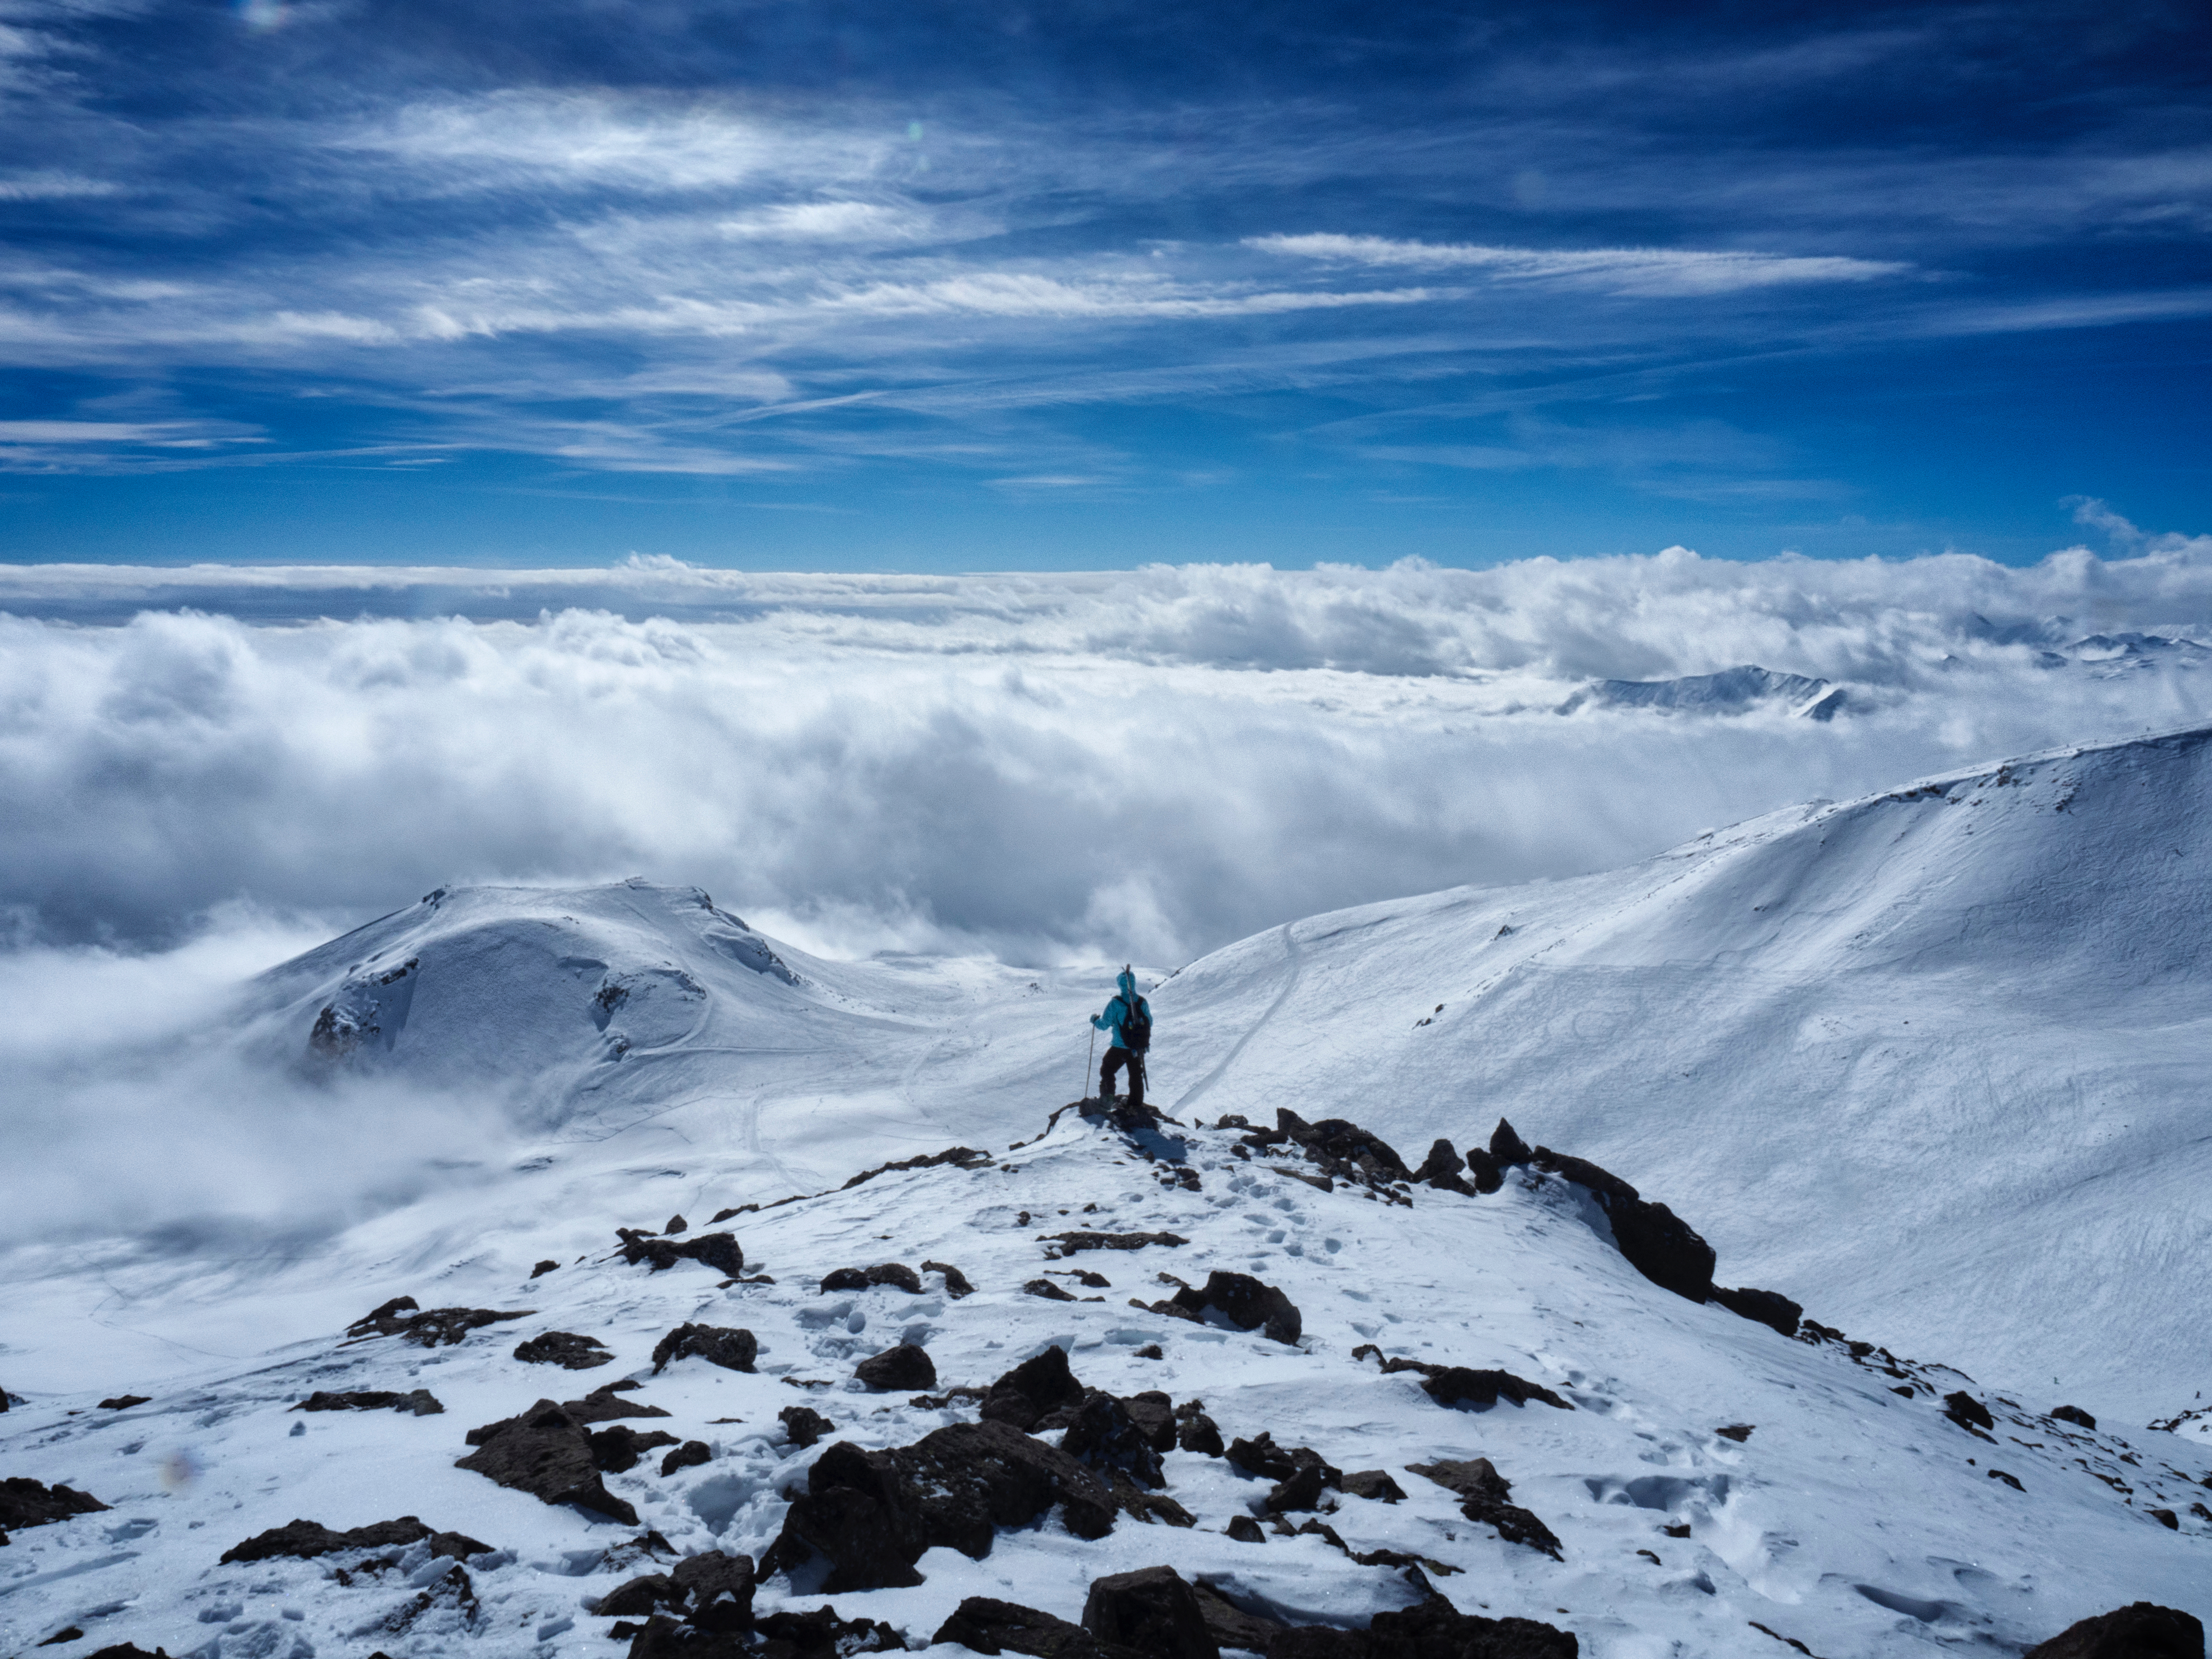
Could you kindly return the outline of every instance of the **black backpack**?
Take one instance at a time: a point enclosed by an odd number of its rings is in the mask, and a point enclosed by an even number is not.
[[[1152,1029],[1152,1023],[1148,1006],[1142,998],[1138,998],[1130,1007],[1120,1026],[1123,1047],[1130,1052],[1141,1054],[1148,1051]]]

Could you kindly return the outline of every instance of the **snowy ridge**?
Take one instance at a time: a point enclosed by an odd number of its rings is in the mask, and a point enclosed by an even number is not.
[[[1328,1528],[1242,1542],[1227,1524],[1265,1511],[1271,1480],[1195,1449],[1165,1453],[1164,1491],[1194,1524],[1118,1517],[1104,1538],[1077,1537],[1054,1516],[997,1533],[980,1559],[933,1547],[911,1588],[806,1595],[803,1572],[767,1573],[755,1612],[820,1607],[884,1622],[921,1646],[965,1596],[994,1596],[1075,1620],[1096,1577],[1165,1562],[1260,1618],[1349,1626],[1437,1593],[1465,1613],[1530,1618],[1575,1633],[1583,1654],[1773,1653],[1781,1637],[1824,1656],[1910,1654],[1964,1643],[2014,1654],[2084,1616],[2141,1597],[2204,1613],[2212,1524],[2191,1509],[2203,1450],[2160,1435],[2122,1439],[2016,1406],[1948,1372],[1813,1336],[1802,1341],[1660,1289],[1621,1260],[1582,1188],[1522,1168],[1491,1196],[1322,1179],[1295,1145],[1254,1152],[1239,1130],[1167,1124],[1133,1135],[1068,1112],[1032,1143],[731,1218],[746,1264],[742,1281],[685,1261],[662,1273],[596,1250],[531,1277],[526,1236],[421,1272],[422,1303],[532,1311],[425,1350],[394,1336],[345,1341],[346,1302],[321,1335],[247,1364],[201,1366],[121,1411],[33,1394],[0,1424],[9,1472],[90,1491],[110,1510],[21,1531],[0,1564],[0,1645],[19,1651],[65,1625],[195,1656],[611,1652],[597,1601],[628,1579],[708,1549],[763,1558],[830,1442],[893,1448],[975,1415],[972,1395],[1025,1358],[1058,1344],[1089,1387],[1200,1401],[1225,1437],[1311,1447],[1339,1470],[1382,1469],[1404,1500],[1327,1492],[1284,1524]],[[659,1473],[660,1450],[604,1480],[639,1526],[513,1491],[456,1466],[468,1428],[624,1378],[660,1417],[629,1424],[701,1445],[703,1460]],[[405,1515],[489,1547],[453,1566],[425,1545],[219,1564],[231,1547],[299,1517],[343,1530]],[[1136,1308],[1216,1271],[1251,1273],[1286,1293],[1304,1315],[1297,1344]],[[1482,1456],[1561,1543],[1559,1557],[1504,1539],[1410,1465]],[[1386,1357],[1503,1370],[1558,1393],[1567,1406],[1440,1407],[1412,1370],[1386,1375],[1367,1347]],[[751,1331],[757,1370],[648,1360],[659,1338],[683,1322]],[[851,1379],[857,1361],[903,1340],[927,1349],[937,1390],[873,1394]],[[315,1390],[429,1390],[444,1413],[289,1410]],[[957,1267],[972,1296],[933,1267],[914,1293],[890,1284],[823,1293],[830,1270],[887,1261]],[[524,1363],[515,1348],[555,1329],[583,1334],[610,1352],[582,1372]],[[1184,1243],[1064,1255],[1049,1237],[1074,1228],[1170,1234]],[[778,1414],[802,1404],[834,1425],[811,1450],[793,1444]],[[1986,1434],[1947,1414],[1942,1395],[1966,1389],[1992,1413]],[[611,1549],[651,1528],[672,1556]]]

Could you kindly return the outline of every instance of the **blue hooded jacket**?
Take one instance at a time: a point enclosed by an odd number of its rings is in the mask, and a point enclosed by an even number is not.
[[[1120,994],[1109,1002],[1102,1014],[1092,1017],[1093,1028],[1109,1031],[1112,1047],[1125,1047],[1121,1031],[1122,1022],[1135,1010],[1141,1009],[1149,1016],[1149,1004],[1137,994],[1133,973],[1125,968],[1116,978]]]

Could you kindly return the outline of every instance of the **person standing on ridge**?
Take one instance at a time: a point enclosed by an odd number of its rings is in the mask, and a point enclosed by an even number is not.
[[[1133,972],[1126,965],[1117,977],[1118,995],[1108,1003],[1103,1013],[1092,1017],[1093,1028],[1110,1032],[1110,1042],[1102,1063],[1098,1094],[1102,1103],[1112,1104],[1115,1074],[1127,1066],[1129,1087],[1129,1105],[1141,1107],[1144,1103],[1146,1063],[1152,1024],[1148,1001],[1138,994]]]

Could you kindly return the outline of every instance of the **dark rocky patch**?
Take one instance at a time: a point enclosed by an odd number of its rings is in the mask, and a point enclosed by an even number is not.
[[[787,1570],[823,1555],[829,1562],[823,1594],[908,1585],[922,1582],[912,1565],[927,1548],[946,1544],[978,1560],[989,1553],[997,1527],[1024,1526],[1058,1504],[1069,1531],[1084,1539],[1103,1536],[1113,1526],[1112,1495],[1091,1471],[1073,1458],[1000,1421],[949,1425],[907,1447],[866,1452],[848,1442],[836,1443],[810,1467],[808,1492],[793,1501],[763,1571]]]
[[[1538,1167],[1586,1188],[1608,1218],[1616,1243],[1625,1258],[1647,1279],[1693,1302],[1705,1302],[1713,1295],[1712,1273],[1717,1257],[1710,1245],[1664,1205],[1642,1200],[1633,1186],[1592,1163],[1538,1147],[1530,1160]]]
[[[754,1627],[755,1565],[750,1557],[710,1551],[678,1561],[671,1571],[633,1579],[599,1601],[595,1610],[601,1616],[648,1617],[646,1627],[633,1631],[632,1653],[678,1654],[732,1656],[757,1651],[739,1639]]]
[[[679,1447],[668,1452],[660,1464],[660,1474],[664,1478],[672,1475],[682,1468],[702,1465],[711,1461],[711,1450],[705,1443],[695,1440],[685,1442]]]
[[[1035,1609],[988,1598],[968,1597],[939,1627],[932,1638],[933,1644],[959,1644],[980,1654],[1036,1656],[1036,1659],[1140,1659],[1137,1650],[1106,1643],[1079,1626]]]
[[[1264,1431],[1255,1438],[1239,1438],[1228,1448],[1227,1461],[1276,1483],[1261,1505],[1262,1512],[1273,1515],[1317,1509],[1323,1492],[1340,1489],[1343,1474],[1308,1447],[1280,1448],[1273,1443],[1271,1432]]]
[[[2087,1412],[2072,1405],[2060,1405],[2048,1414],[2054,1419],[2070,1422],[2093,1431],[2096,1427],[2096,1419]]]
[[[895,1161],[862,1171],[846,1182],[841,1190],[848,1190],[885,1173],[940,1166],[951,1164],[967,1169],[988,1166],[994,1159],[988,1152],[956,1146],[935,1154]]]
[[[360,1341],[380,1336],[393,1336],[424,1347],[459,1344],[469,1331],[494,1323],[532,1316],[533,1310],[503,1311],[478,1309],[449,1308],[422,1311],[413,1297],[399,1297],[389,1301],[347,1328],[349,1338]]]
[[[1468,1177],[1478,1194],[1492,1194],[1501,1189],[1504,1178],[1504,1165],[1486,1149],[1471,1146],[1466,1152]]]
[[[2018,1492],[2024,1492],[2024,1487],[2017,1478],[2008,1473],[1991,1467],[1987,1472],[1989,1478],[1999,1480]],[[2178,1529],[2178,1522],[2168,1522],[2173,1526]],[[2156,1515],[2161,1512],[2154,1510],[2148,1512]],[[2170,1515],[2171,1510],[2163,1513]]]
[[[1071,1372],[1065,1350],[1052,1345],[1003,1375],[990,1386],[978,1408],[984,1421],[1004,1423],[1025,1433],[1035,1428],[1048,1414],[1060,1409],[1080,1407],[1085,1391]]]
[[[660,1430],[641,1434],[624,1425],[618,1424],[605,1431],[586,1431],[594,1465],[603,1473],[625,1473],[635,1466],[646,1454],[662,1446],[677,1445],[678,1437]]]
[[[897,1262],[878,1263],[867,1269],[866,1274],[866,1283],[872,1286],[890,1285],[910,1294],[920,1294],[923,1287],[919,1275],[914,1268]]]
[[[1989,1431],[1994,1428],[1993,1419],[1984,1405],[1966,1392],[1958,1391],[1945,1396],[1945,1415],[1960,1426],[1971,1430]]]
[[[1386,1471],[1376,1469],[1346,1473],[1340,1478],[1340,1489],[1347,1495],[1394,1504],[1405,1498],[1406,1493]]]
[[[677,1243],[640,1230],[617,1229],[620,1258],[629,1265],[647,1264],[655,1272],[670,1269],[680,1260],[692,1260],[732,1278],[741,1275],[744,1267],[743,1252],[733,1235],[726,1232],[704,1234]]]
[[[410,1515],[344,1531],[335,1530],[312,1521],[295,1519],[281,1528],[269,1529],[232,1547],[219,1558],[220,1565],[283,1557],[310,1559],[342,1551],[402,1547],[428,1540],[433,1554],[459,1560],[488,1550],[492,1547],[456,1532],[436,1532]]]
[[[1121,1403],[1152,1449],[1162,1454],[1176,1448],[1177,1423],[1171,1397],[1163,1391],[1149,1390],[1122,1398]]]
[[[688,1231],[688,1223],[682,1214],[678,1213],[672,1216],[660,1231],[664,1235],[672,1236],[682,1235]]]
[[[404,1393],[370,1390],[339,1392],[317,1391],[289,1409],[313,1413],[342,1410],[364,1410],[389,1409],[422,1416],[443,1413],[445,1407],[427,1389],[416,1389]]]
[[[1078,1299],[1070,1292],[1047,1279],[1040,1277],[1026,1282],[1023,1287],[1025,1293],[1048,1300],[1071,1302]]]
[[[1224,1455],[1225,1446],[1218,1425],[1203,1412],[1203,1401],[1194,1399],[1184,1402],[1176,1408],[1176,1444],[1180,1449],[1216,1457]]]
[[[1160,1565],[1098,1578],[1090,1585],[1082,1620],[1083,1628],[1102,1639],[1162,1659],[1218,1659],[1218,1646],[1209,1634],[1192,1587],[1170,1567]]]
[[[2172,1510],[2162,1508],[2148,1508],[2145,1512],[2153,1519],[2169,1530],[2179,1531],[2179,1518]],[[2003,1479],[2014,1486],[2016,1490],[2023,1490],[2013,1478],[1992,1468],[1990,1473],[1992,1476]]]
[[[526,1363],[557,1364],[570,1370],[590,1369],[612,1362],[615,1355],[595,1338],[560,1331],[551,1331],[519,1343],[513,1358]]]
[[[1754,1431],[1755,1425],[1738,1424],[1718,1428],[1714,1431],[1717,1436],[1741,1443],[1745,1443]]]
[[[1501,1168],[1525,1164],[1530,1162],[1534,1154],[1506,1119],[1501,1117],[1490,1139],[1489,1153]]]
[[[89,1656],[88,1659],[169,1659],[165,1649],[158,1647],[150,1654],[135,1644],[127,1643],[112,1645],[98,1650]]]
[[[1544,1523],[1530,1511],[1510,1503],[1510,1485],[1486,1457],[1469,1460],[1440,1460],[1426,1464],[1408,1464],[1409,1470],[1449,1489],[1462,1498],[1462,1512],[1470,1520],[1492,1526],[1504,1541],[1526,1545],[1559,1560],[1563,1559],[1560,1542]]]
[[[1401,1357],[1385,1357],[1370,1343],[1355,1347],[1352,1358],[1373,1355],[1386,1375],[1409,1370],[1423,1376],[1422,1387],[1437,1403],[1449,1407],[1465,1404],[1479,1410],[1489,1410],[1501,1396],[1518,1407],[1534,1400],[1559,1409],[1573,1409],[1571,1404],[1550,1389],[1500,1370],[1443,1366]]]
[[[833,1421],[804,1405],[782,1408],[777,1415],[791,1443],[801,1449],[810,1448],[834,1428]]]
[[[710,1218],[708,1225],[717,1225],[725,1221],[746,1212],[736,1206],[720,1208]],[[750,1206],[757,1210],[758,1206]]]
[[[110,1507],[88,1493],[58,1484],[50,1487],[24,1476],[0,1480],[0,1532],[56,1522],[76,1515],[105,1511]]]
[[[1294,1626],[1269,1640],[1266,1659],[1577,1659],[1580,1646],[1575,1634],[1537,1621],[1517,1618],[1494,1619],[1460,1613],[1440,1596],[1413,1607],[1377,1613],[1365,1631],[1349,1631],[1327,1626]]]
[[[1422,1165],[1413,1172],[1415,1179],[1434,1188],[1474,1196],[1477,1189],[1460,1173],[1468,1166],[1446,1139],[1440,1138],[1434,1141]]]
[[[635,1538],[620,1542],[603,1551],[596,1571],[611,1571],[647,1562],[674,1559],[677,1553],[665,1539],[657,1530],[648,1529]]]
[[[2028,1650],[2023,1659],[2204,1659],[2204,1634],[2202,1622],[2188,1613],[2143,1601],[2080,1621],[2057,1636]]]
[[[915,1344],[901,1343],[859,1363],[853,1375],[873,1391],[908,1391],[926,1389],[934,1386],[938,1379],[933,1362],[925,1349]]]
[[[1160,1455],[1152,1443],[1152,1437],[1135,1422],[1123,1401],[1108,1394],[1093,1391],[1079,1405],[1062,1441],[1060,1449],[1106,1476],[1119,1473],[1140,1487],[1157,1488],[1164,1484]]]
[[[599,1386],[580,1400],[563,1401],[562,1407],[579,1425],[629,1418],[665,1418],[671,1414],[663,1408],[624,1398],[623,1395],[639,1389],[640,1383],[624,1378]],[[472,1437],[468,1443],[479,1443]]]
[[[568,1504],[635,1525],[639,1520],[632,1505],[606,1492],[592,1437],[565,1407],[542,1399],[524,1413],[470,1431],[466,1442],[478,1449],[455,1465],[480,1474],[504,1486],[526,1492],[550,1504]]]
[[[1231,1517],[1224,1529],[1226,1535],[1239,1541],[1256,1543],[1264,1543],[1267,1535],[1256,1519],[1249,1514],[1240,1514]]]
[[[110,1410],[124,1410],[149,1402],[150,1397],[127,1395],[103,1399],[97,1403],[98,1408]]]
[[[685,1322],[665,1334],[656,1344],[652,1356],[653,1373],[658,1374],[670,1363],[689,1357],[699,1357],[717,1366],[743,1373],[753,1373],[758,1350],[757,1338],[750,1330],[738,1328],[721,1328]]]
[[[1249,1275],[1218,1270],[1210,1272],[1204,1288],[1183,1287],[1168,1300],[1194,1316],[1216,1310],[1241,1329],[1260,1328],[1266,1337],[1294,1346],[1302,1334],[1302,1316],[1297,1306],[1282,1291]]]
[[[1048,1259],[1056,1259],[1085,1250],[1134,1250],[1150,1246],[1180,1247],[1188,1243],[1188,1239],[1167,1231],[1113,1233],[1081,1230],[1045,1236],[1040,1241],[1054,1244],[1059,1248]]]
[[[534,1266],[530,1277],[532,1281],[546,1273],[557,1270],[560,1265],[557,1261],[550,1259],[545,1259],[539,1261]]]
[[[937,1272],[943,1276],[947,1293],[955,1299],[960,1299],[974,1293],[974,1288],[959,1269],[950,1264],[926,1260],[921,1266],[923,1272]]]
[[[1735,1289],[1714,1286],[1711,1299],[1741,1317],[1765,1324],[1787,1338],[1796,1336],[1802,1316],[1802,1306],[1777,1292],[1748,1287]]]
[[[84,1638],[84,1632],[81,1627],[72,1625],[64,1627],[35,1644],[39,1646],[63,1644]]]

